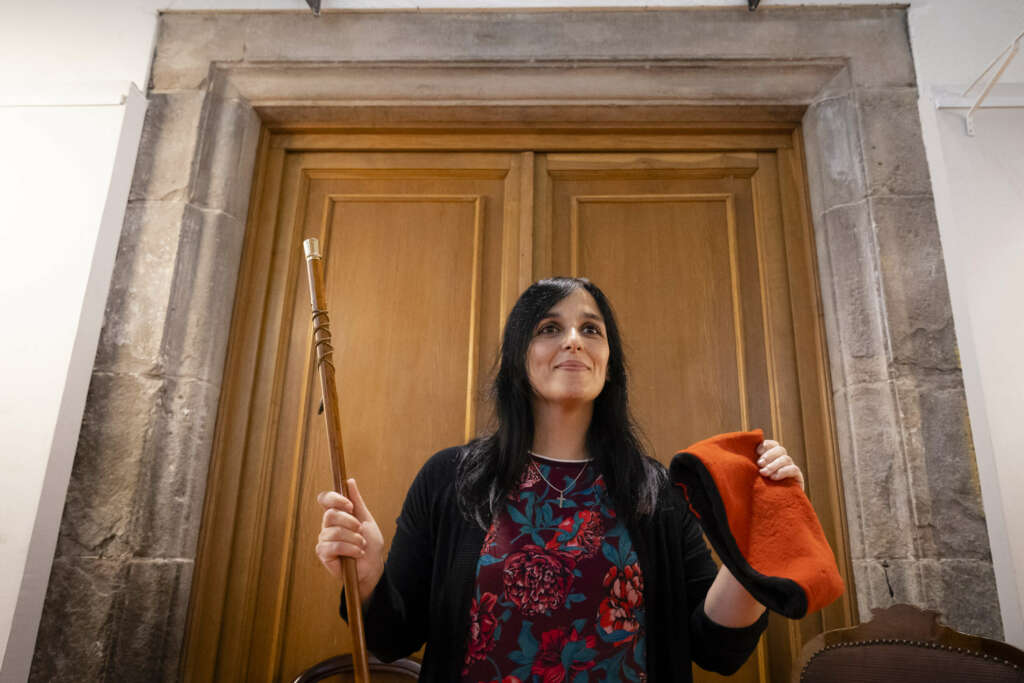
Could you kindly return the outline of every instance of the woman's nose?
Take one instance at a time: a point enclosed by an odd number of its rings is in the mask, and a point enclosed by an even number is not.
[[[568,328],[565,343],[567,348],[582,348],[582,339],[578,331],[575,326],[573,326]]]

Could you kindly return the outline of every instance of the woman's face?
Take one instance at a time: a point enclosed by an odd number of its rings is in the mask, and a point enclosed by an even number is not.
[[[578,288],[551,308],[536,326],[526,356],[526,370],[537,401],[560,402],[593,401],[601,392],[605,382],[609,351],[604,320],[594,299],[585,289]]]

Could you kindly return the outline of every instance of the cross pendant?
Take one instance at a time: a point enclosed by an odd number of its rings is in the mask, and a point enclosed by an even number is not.
[[[560,508],[564,507],[564,502],[565,500],[564,495],[560,494],[559,498],[558,499],[559,506]]]

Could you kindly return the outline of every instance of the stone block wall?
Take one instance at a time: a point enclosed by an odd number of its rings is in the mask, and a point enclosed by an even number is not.
[[[30,680],[150,681],[177,680],[207,472],[209,462],[260,123],[251,107],[240,108],[201,89],[171,92],[152,92],[137,162],[50,580]]]
[[[940,611],[947,622],[964,631],[1000,638],[1002,632],[996,591],[937,223],[918,117],[916,88],[908,86],[859,87],[849,78],[845,88],[838,82],[809,107],[804,119],[809,174],[830,355],[834,402],[859,609],[865,619],[871,608],[906,602]]]

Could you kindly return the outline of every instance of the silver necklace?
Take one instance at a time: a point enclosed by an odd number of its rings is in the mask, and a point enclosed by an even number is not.
[[[585,461],[583,466],[573,480],[564,489],[560,489],[552,484],[544,475],[537,464],[531,460],[531,465],[544,482],[552,489],[558,492],[558,502],[560,508],[564,507],[565,500],[564,493],[573,487],[591,462],[589,460]],[[543,457],[531,450],[527,453],[539,457]]]

